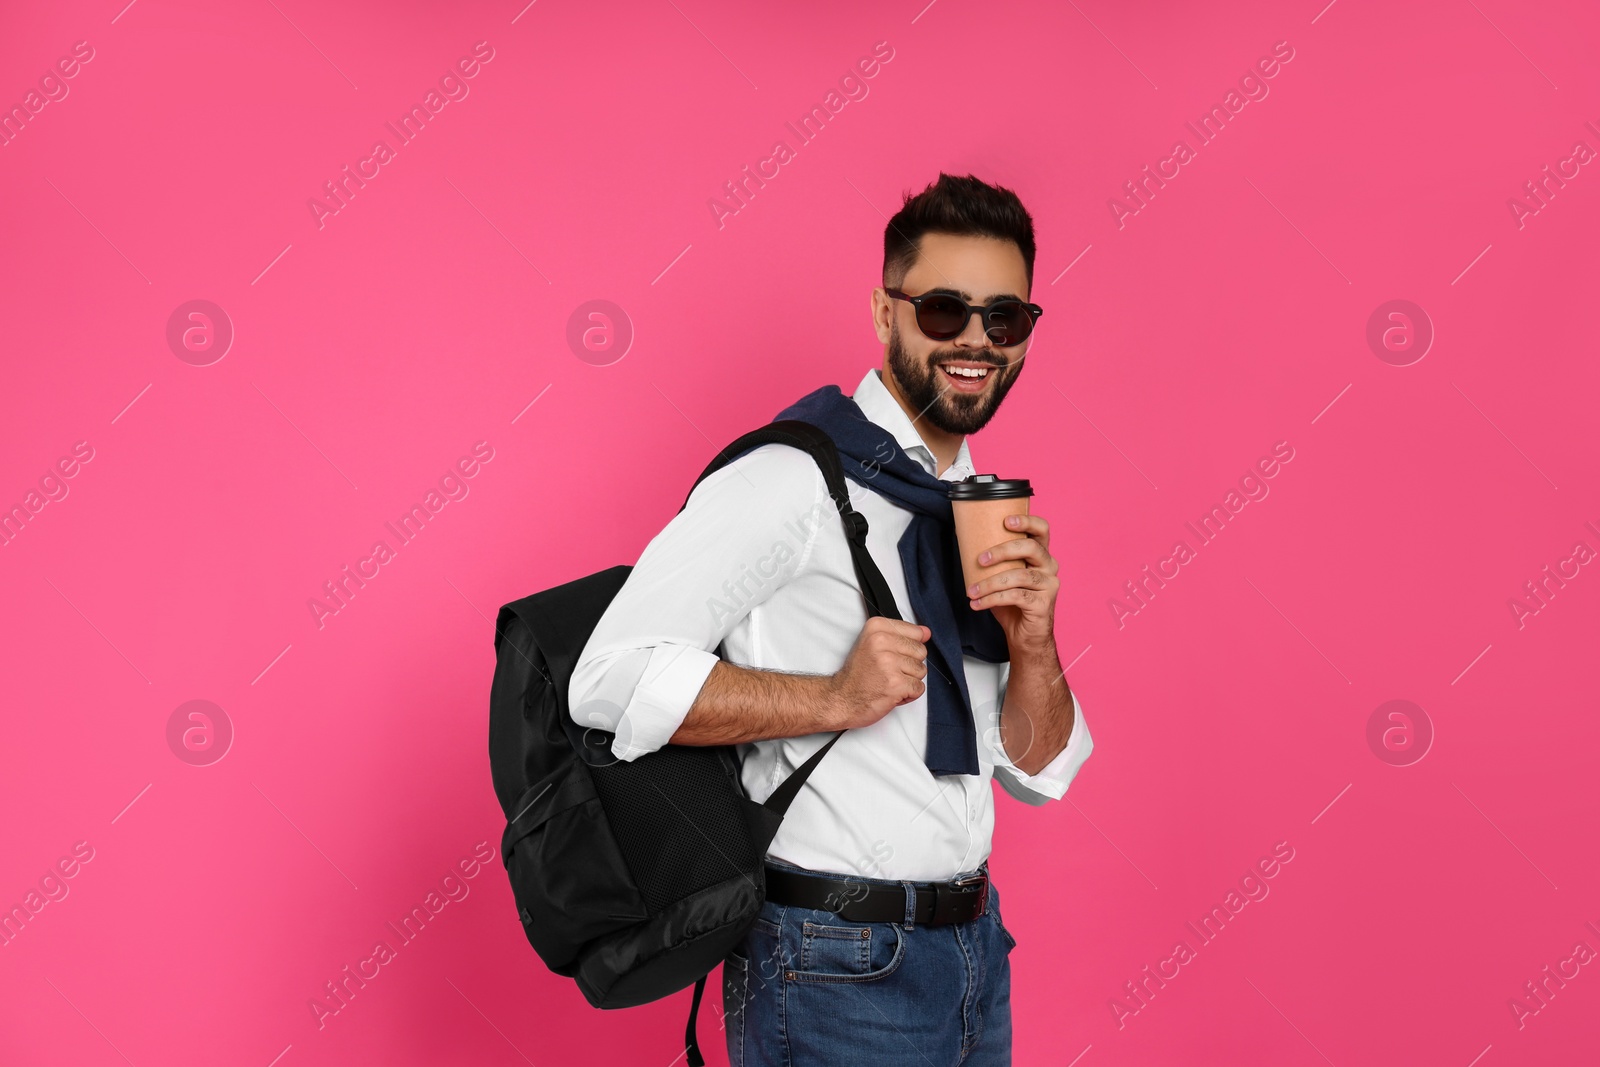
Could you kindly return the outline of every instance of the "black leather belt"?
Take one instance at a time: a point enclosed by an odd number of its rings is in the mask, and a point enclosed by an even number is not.
[[[905,922],[906,896],[902,886],[874,884],[842,876],[813,873],[801,873],[765,865],[766,898],[776,904],[830,911],[849,922]],[[915,882],[916,902],[914,921],[922,926],[971,921],[985,913],[989,881],[985,871],[958,881],[938,882]]]

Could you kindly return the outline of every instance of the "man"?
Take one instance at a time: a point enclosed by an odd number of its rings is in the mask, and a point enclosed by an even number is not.
[[[1023,561],[964,590],[945,485],[976,473],[965,437],[987,424],[1020,375],[1038,306],[1029,304],[1035,247],[1031,217],[1011,191],[944,174],[905,204],[886,227],[883,286],[871,291],[872,320],[885,354],[849,398],[827,385],[777,415],[821,424],[839,446],[853,505],[869,522],[868,546],[906,621],[868,616],[840,520],[819,470],[806,452],[776,443],[750,449],[698,484],[681,512],[650,542],[588,642],[573,672],[568,699],[575,721],[616,731],[612,754],[626,761],[667,744],[738,745],[744,790],[758,803],[837,731],[848,728],[800,792],[768,851],[766,903],[745,941],[724,963],[725,1030],[733,1065],[986,1065],[1010,1063],[1009,935],[986,871],[993,824],[992,776],[1009,794],[1035,806],[1060,797],[1092,750],[1088,729],[1063,675],[1052,629],[1059,582],[1047,520],[1031,514],[984,561]]]

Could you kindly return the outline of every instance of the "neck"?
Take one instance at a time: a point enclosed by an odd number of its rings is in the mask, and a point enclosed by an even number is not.
[[[935,458],[935,477],[939,476],[953,464],[959,452],[964,436],[945,432],[932,425],[923,414],[915,409],[903,394],[886,364],[880,371],[880,377],[889,392],[905,413],[923,442]]]

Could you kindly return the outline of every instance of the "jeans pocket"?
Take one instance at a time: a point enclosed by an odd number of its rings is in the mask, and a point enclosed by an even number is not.
[[[1008,951],[1014,950],[1017,946],[1017,942],[996,915],[995,922],[996,926],[1006,942]]]
[[[724,1026],[731,1067],[741,1067],[743,1060],[743,1041],[748,1003],[749,971],[749,960],[737,952],[732,952],[724,959],[722,975]]]
[[[989,896],[986,908],[986,914],[991,917],[997,929],[1006,943],[1008,953],[1017,947],[1017,941],[1011,934],[1002,921],[998,905],[998,898],[991,882],[989,889]]]
[[[839,925],[807,921],[801,922],[798,957],[791,961],[784,973],[785,981],[827,983],[871,982],[886,977],[900,967],[906,951],[905,937],[896,923],[876,923]]]

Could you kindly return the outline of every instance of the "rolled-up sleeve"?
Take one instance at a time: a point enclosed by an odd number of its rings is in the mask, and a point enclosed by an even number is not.
[[[1006,752],[997,730],[986,731],[983,736],[992,752],[995,778],[1009,795],[1035,807],[1062,797],[1092,750],[1092,741],[1076,692],[1072,692],[1073,724],[1067,743],[1056,757],[1037,773],[1031,775],[1018,768]],[[1009,680],[1009,666],[1007,664],[1000,689],[999,704],[1003,709],[1006,684]]]
[[[613,731],[612,755],[629,761],[664,746],[678,729],[719,658],[716,651],[731,630],[804,567],[820,524],[835,515],[820,471],[807,452],[785,445],[763,445],[714,472],[693,490],[686,505],[646,547],[590,637],[573,670],[568,692],[570,715],[580,725]]]

